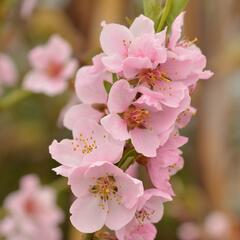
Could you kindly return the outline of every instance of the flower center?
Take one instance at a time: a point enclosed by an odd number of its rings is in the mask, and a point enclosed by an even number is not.
[[[171,79],[169,79],[166,73],[161,72],[159,68],[155,68],[157,69],[148,69],[144,70],[140,73],[138,75],[139,83],[147,83],[150,87],[154,87],[155,85],[158,81],[171,82]]]
[[[136,212],[135,215],[136,218],[140,224],[144,224],[145,220],[149,220],[149,221],[151,220],[151,216],[155,213],[155,211],[147,207],[145,207],[139,211]]]
[[[82,133],[80,133],[79,138],[76,138],[72,141],[73,151],[81,150],[82,154],[86,155],[87,154],[91,153],[93,150],[97,149],[97,146],[96,141],[93,136],[94,132],[93,130],[92,133],[93,134],[86,138],[84,137]],[[104,138],[106,137],[105,135]]]
[[[62,64],[56,63],[49,63],[48,67],[47,68],[47,72],[50,77],[54,78],[59,76],[63,68]]]
[[[144,125],[146,121],[149,116],[149,111],[145,109],[136,107],[137,106],[131,105],[125,113],[124,111],[123,118],[126,122],[129,129],[133,129],[137,127],[144,127]]]
[[[24,209],[26,213],[30,215],[34,214],[37,210],[37,206],[35,202],[31,199],[28,199],[24,204]]]
[[[95,195],[95,197],[99,197],[103,202],[100,206],[104,208],[105,205],[103,204],[109,200],[116,200],[120,205],[121,200],[121,196],[118,193],[119,189],[116,183],[116,181],[115,177],[111,175],[107,175],[107,176],[100,177],[96,179],[96,181],[94,185],[90,185],[89,192]]]

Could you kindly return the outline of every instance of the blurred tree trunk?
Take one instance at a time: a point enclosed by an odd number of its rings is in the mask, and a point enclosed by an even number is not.
[[[193,30],[195,35],[196,27],[198,30],[197,34],[200,38],[200,43],[203,43],[202,50],[208,57],[208,68],[214,71],[215,75],[210,81],[203,83],[204,87],[202,90],[198,108],[199,120],[197,128],[197,151],[196,156],[198,156],[199,164],[201,171],[201,179],[208,196],[209,204],[209,210],[221,210],[228,213],[229,209],[226,205],[226,197],[228,197],[227,182],[227,175],[228,173],[227,166],[230,160],[228,156],[228,132],[231,98],[228,89],[227,77],[233,71],[236,66],[234,55],[229,54],[228,49],[230,42],[230,37],[233,30],[232,13],[233,12],[232,5],[233,1],[222,1],[216,0],[208,1],[197,0],[199,1],[190,1],[190,15],[195,15],[191,19],[195,19],[188,26],[190,31]],[[229,239],[236,240],[240,238],[234,234]],[[201,28],[199,24],[200,20],[203,24]]]

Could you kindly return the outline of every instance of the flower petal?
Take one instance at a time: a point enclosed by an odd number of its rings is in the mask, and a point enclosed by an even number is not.
[[[158,136],[154,132],[147,129],[142,129],[136,128],[130,131],[130,133],[132,143],[138,153],[142,153],[143,155],[148,157],[152,157],[156,156],[156,151],[160,144],[160,142]]]
[[[184,17],[185,13],[183,11],[175,20],[172,25],[172,30],[169,41],[169,48],[172,49],[176,46],[177,43],[181,36],[183,23],[184,19]]]
[[[116,54],[122,56],[127,54],[127,48],[128,46],[131,42],[133,38],[132,34],[128,28],[122,25],[118,24],[106,24],[103,28],[103,29],[100,36],[100,40],[101,46],[105,54],[112,55]]]
[[[103,113],[100,112],[91,107],[90,105],[86,104],[78,104],[80,105],[76,105],[70,108],[65,114],[63,122],[64,122],[64,126],[69,129],[73,129],[74,125],[78,122],[80,118],[88,118],[96,121],[97,122],[99,121],[103,114]]]
[[[133,218],[135,214],[136,210],[136,206],[130,209],[125,207],[114,200],[109,200],[108,203],[109,212],[106,218],[106,220],[105,224],[109,229],[114,230],[118,230],[120,229],[130,222]]]
[[[75,151],[75,147],[72,145],[73,141],[69,139],[65,139],[60,142],[57,142],[55,139],[49,147],[49,151],[53,159],[54,159],[58,162],[64,165],[64,166],[71,167],[81,166],[83,163],[83,156],[84,156],[81,150],[82,149],[76,150]]]
[[[134,37],[138,37],[145,34],[149,34],[153,35],[155,33],[154,26],[154,22],[149,18],[143,15],[138,16],[140,17],[135,18],[135,19],[130,27],[130,30],[134,36]]]
[[[79,99],[84,103],[90,104],[99,103],[106,103],[107,99],[107,94],[104,88],[103,82],[104,80],[108,80],[110,77],[110,75],[103,71],[95,72],[95,67],[91,66],[87,66],[83,67],[78,70],[75,85],[76,92]]]
[[[121,113],[125,111],[129,106],[131,104],[137,93],[137,91],[136,89],[132,89],[129,84],[126,80],[119,80],[113,85],[109,94],[108,105],[109,111],[112,113]]]
[[[49,78],[47,75],[40,73],[32,71],[33,72],[29,72],[26,76],[23,83],[23,88],[30,91],[38,93],[44,93],[50,96],[54,96],[61,93],[66,89],[67,85],[66,81],[64,79],[58,78]]]
[[[126,140],[130,138],[130,136],[127,129],[127,125],[124,121],[119,115],[115,114],[110,114],[101,119],[101,123],[102,125],[108,133],[110,133],[114,138],[122,141]]]
[[[70,218],[71,222],[75,228],[84,233],[90,233],[95,232],[99,230],[103,227],[106,217],[107,213],[107,208],[103,209],[100,205],[101,201],[97,198],[89,196],[85,197],[83,197],[76,200],[75,201],[72,205],[70,210],[71,214],[72,214]]]
[[[149,58],[145,57],[129,57],[125,59],[123,63],[123,71],[124,77],[128,78],[126,79],[131,79],[133,78],[140,72],[144,69],[152,68],[153,64],[151,62]]]

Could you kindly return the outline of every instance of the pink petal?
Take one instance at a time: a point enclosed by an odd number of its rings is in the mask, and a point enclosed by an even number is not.
[[[60,79],[56,78],[57,79],[51,78],[50,78],[46,75],[41,73],[35,72],[31,72],[26,75],[26,76],[23,83],[23,88],[30,91],[37,93],[44,93],[50,96],[54,96],[59,94],[63,92],[66,89],[67,85],[66,81],[64,79]]]
[[[161,197],[156,196],[152,196],[152,198],[147,201],[145,207],[148,209],[150,209],[154,211],[154,212],[150,217],[150,218],[151,223],[157,223],[162,219],[164,211],[163,202]]]
[[[106,217],[107,213],[107,209],[106,208],[104,209],[100,206],[101,202],[98,198],[87,196],[88,197],[83,197],[76,200],[72,205],[70,211],[72,215],[71,215],[70,219],[73,226],[81,232],[86,233],[90,233],[95,232],[99,230],[103,227]]]
[[[52,61],[54,61],[58,63],[66,63],[71,56],[72,52],[72,50],[70,44],[60,36],[56,34],[53,34],[46,45],[46,48],[49,53],[50,56]]]
[[[193,66],[193,64],[192,60],[188,59],[180,60],[179,58],[178,60],[176,56],[174,57],[169,57],[166,63],[162,64],[160,67],[161,71],[167,75],[171,80],[175,81],[182,80],[188,77],[191,73]]]
[[[111,76],[105,72],[95,72],[95,68],[92,66],[86,66],[84,67],[83,67],[78,70],[75,85],[77,95],[80,100],[84,103],[90,104],[99,103],[106,103],[107,99],[107,94],[104,88],[103,82],[104,80],[108,80]]]
[[[76,197],[84,197],[89,195],[89,187],[92,183],[93,185],[94,180],[87,176],[86,171],[87,168],[85,167],[77,167],[79,168],[75,168],[69,177],[69,185],[71,185],[71,189],[73,193]]]
[[[170,36],[169,43],[168,47],[171,49],[173,49],[176,45],[181,36],[183,23],[184,19],[184,17],[185,13],[183,11],[175,20],[172,25],[172,31]]]
[[[102,61],[107,70],[114,73],[118,73],[122,71],[123,67],[123,57],[121,57],[117,55],[112,55],[108,56],[104,56],[102,57]]]
[[[85,161],[90,163],[91,162],[103,161],[103,160],[107,162],[116,163],[121,159],[123,152],[123,150],[125,143],[124,141],[120,141],[112,138],[109,134],[106,134],[106,138],[108,139],[105,139],[104,143],[95,150],[89,154],[85,156]],[[108,150],[111,149],[111,151]]]
[[[125,111],[129,106],[132,102],[135,97],[137,92],[136,89],[132,89],[129,84],[126,80],[119,80],[113,85],[109,94],[108,105],[109,111],[112,113],[121,113]]]
[[[100,40],[101,46],[104,52],[109,55],[113,55],[115,54],[123,56],[127,54],[127,49],[133,38],[132,34],[128,28],[122,25],[116,24],[106,24],[103,28],[103,29],[100,36]]]
[[[13,86],[16,82],[18,73],[17,75],[17,72],[16,67],[11,58],[8,56],[4,54],[0,53],[0,80],[1,86]]]
[[[159,43],[160,44],[164,46],[165,46],[166,39],[167,33],[167,27],[165,27],[165,29],[160,32],[156,33],[155,38],[156,36],[156,38]]]
[[[88,118],[96,121],[97,123],[103,115],[104,114],[100,112],[91,107],[90,105],[86,104],[80,104],[72,107],[65,113],[64,120],[64,126],[69,129],[73,129],[74,125],[76,125],[76,124],[80,118]]]
[[[118,230],[120,229],[130,222],[133,218],[135,214],[136,210],[136,206],[130,209],[125,207],[114,200],[109,200],[108,202],[108,206],[109,212],[106,218],[106,220],[105,224],[109,229],[114,230]]]
[[[55,139],[49,147],[49,151],[53,159],[54,159],[58,162],[68,167],[73,167],[80,166],[84,163],[83,160],[84,155],[80,149],[75,150],[75,147],[72,145],[73,141],[68,139],[65,139],[60,142],[57,142]]]
[[[148,157],[152,157],[156,156],[156,151],[160,144],[158,136],[154,132],[147,129],[142,129],[136,128],[132,130],[131,129],[130,134],[131,138],[133,146],[134,146],[137,152],[143,154],[143,155]]]
[[[46,58],[46,50],[44,46],[37,46],[29,52],[28,57],[30,63],[33,68],[37,70],[42,70],[46,69],[49,63],[49,60],[47,56]]]
[[[180,103],[183,99],[185,96],[185,92],[187,88],[183,83],[179,82],[168,82],[170,83],[163,82],[159,82],[159,83],[155,88],[155,90],[161,92],[163,96],[161,102],[166,106],[168,106],[174,108],[179,107]]]
[[[130,176],[126,175],[121,175],[123,176],[116,176],[116,179],[119,184],[119,193],[122,197],[122,204],[129,209],[134,207],[136,204],[140,196],[141,197],[142,196],[144,192],[143,187],[143,183],[139,180]]]
[[[130,136],[127,129],[127,125],[121,117],[117,114],[110,114],[101,119],[101,123],[102,125],[108,133],[110,133],[114,138],[119,140],[124,141],[130,138]]]
[[[71,76],[72,78],[74,74],[78,67],[78,63],[76,59],[73,59],[69,61],[64,67],[61,73],[61,77],[67,79],[71,78]]]
[[[136,77],[137,74],[141,72],[141,71],[145,69],[152,68],[153,65],[149,59],[150,58],[145,57],[139,58],[141,57],[129,57],[125,59],[123,63],[123,72],[124,76],[128,79],[132,79],[132,78]]]
[[[154,26],[154,22],[149,18],[143,15],[138,16],[140,17],[135,18],[135,19],[130,27],[130,30],[134,36],[134,37],[138,37],[145,34],[149,34],[153,35],[155,33]]]
[[[62,165],[60,166],[59,166],[55,168],[51,169],[58,175],[60,175],[65,177],[69,177],[74,169],[75,168],[69,167],[67,167]]]

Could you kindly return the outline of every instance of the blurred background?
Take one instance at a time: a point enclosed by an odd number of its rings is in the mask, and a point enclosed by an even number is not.
[[[199,111],[190,124],[182,133],[190,138],[189,143],[183,148],[185,160],[185,168],[173,178],[173,183],[176,194],[174,201],[167,204],[165,216],[159,225],[159,235],[157,239],[168,240],[181,239],[185,240],[192,239],[187,237],[201,232],[201,237],[195,240],[240,240],[240,234],[240,62],[240,0],[190,0],[187,9],[184,32],[188,39],[198,38],[198,44],[208,59],[208,68],[216,74],[210,81],[201,82],[193,98],[193,105]],[[126,17],[133,18],[142,13],[142,1],[137,0],[24,0],[0,0],[0,51],[9,54],[15,62],[20,73],[18,84],[20,87],[22,78],[29,68],[26,58],[28,51],[34,46],[47,41],[51,34],[58,33],[70,42],[81,65],[89,63],[93,55],[99,51],[99,33],[101,29],[100,24],[102,20],[126,24]],[[49,156],[48,147],[54,138],[60,139],[71,134],[58,124],[61,111],[71,98],[73,93],[70,89],[62,95],[52,98],[42,95],[32,95],[8,108],[0,109],[0,205],[7,194],[18,188],[18,181],[21,176],[30,173],[35,173],[39,175],[43,183],[48,184],[57,178],[51,169],[57,165]],[[66,191],[59,196],[59,203],[66,213],[66,220],[62,227],[66,240],[80,240],[81,236],[71,226],[68,216],[68,210],[71,199],[70,193]]]

